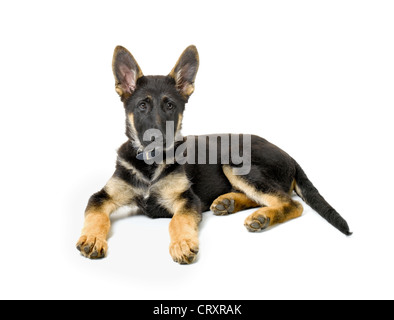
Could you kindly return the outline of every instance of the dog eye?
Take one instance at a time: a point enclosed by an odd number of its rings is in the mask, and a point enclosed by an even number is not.
[[[145,111],[147,108],[147,106],[145,102],[141,102],[143,103],[140,103],[138,107],[139,107],[140,110]]]
[[[175,107],[171,102],[167,102],[166,105],[166,109],[169,110],[173,110]]]

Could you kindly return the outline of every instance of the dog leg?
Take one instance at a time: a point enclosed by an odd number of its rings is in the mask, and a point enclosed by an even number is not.
[[[170,174],[157,182],[155,185],[155,191],[153,191],[156,195],[160,205],[167,209],[172,216],[169,226],[170,239],[171,239],[169,250],[170,254],[174,261],[183,264],[189,264],[195,261],[199,250],[198,229],[199,224],[202,218],[201,209],[201,204],[200,200],[191,189],[191,183],[184,172],[182,171]]]
[[[303,211],[302,205],[298,202],[291,199],[290,197],[286,199],[285,197],[272,195],[265,195],[265,201],[268,206],[259,209],[246,218],[244,225],[248,230],[252,232],[261,231],[267,228],[267,227],[286,222],[287,221],[301,216]]]
[[[106,211],[90,210],[86,212],[84,226],[82,230],[81,235],[76,245],[81,254],[89,258],[94,259],[101,258],[105,256],[108,249],[107,240],[107,235],[110,229],[110,221],[109,216],[110,212]]]
[[[180,211],[175,214],[170,222],[169,230],[171,241],[169,249],[170,254],[175,262],[182,264],[188,264],[193,263],[196,259],[199,250],[198,227],[199,223],[201,219],[201,214],[194,212],[184,212]]]
[[[226,176],[234,188],[244,193],[248,198],[253,200],[257,204],[264,207],[259,209],[245,219],[245,225],[248,230],[253,232],[260,231],[276,224],[285,222],[291,219],[301,216],[303,209],[302,205],[298,202],[293,200],[289,194],[277,188],[272,187],[276,184],[267,185],[260,183],[258,187],[249,181],[247,176],[238,176],[234,175],[231,166],[223,166],[223,171]]]
[[[120,207],[131,203],[134,196],[133,190],[131,186],[122,180],[114,176],[108,182],[104,188],[90,197],[85,213],[85,217],[84,226],[82,230],[81,235],[76,245],[77,249],[85,256],[92,259],[104,258],[108,249],[107,240],[107,236],[110,229],[110,214]]]
[[[260,206],[259,204],[249,198],[243,193],[231,192],[220,196],[213,202],[210,209],[216,215],[226,215],[234,213],[251,208]]]

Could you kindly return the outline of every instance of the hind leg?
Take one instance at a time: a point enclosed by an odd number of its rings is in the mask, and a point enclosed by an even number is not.
[[[298,202],[293,200],[288,193],[277,187],[275,181],[263,181],[258,186],[252,183],[247,176],[238,176],[234,175],[231,166],[223,166],[223,170],[233,187],[238,190],[243,192],[246,196],[257,204],[264,207],[259,209],[245,219],[245,225],[248,230],[253,232],[260,231],[276,224],[282,223],[301,216],[303,209],[302,205]]]
[[[302,205],[298,202],[293,200],[289,197],[283,194],[273,195],[275,194],[262,194],[262,199],[267,206],[259,209],[246,218],[244,225],[248,230],[252,232],[261,231],[267,228],[267,227],[286,222],[287,221],[298,217],[302,215],[303,209]]]
[[[226,215],[234,213],[251,208],[260,206],[259,204],[249,198],[243,193],[231,192],[220,196],[213,202],[210,209],[212,210],[215,215]]]

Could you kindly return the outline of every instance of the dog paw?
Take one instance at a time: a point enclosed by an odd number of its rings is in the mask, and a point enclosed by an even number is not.
[[[217,198],[213,203],[211,207],[211,212],[212,210],[215,215],[227,215],[233,213],[234,213],[235,207],[235,201],[234,199],[224,198]]]
[[[253,232],[258,232],[263,230],[267,228],[270,224],[270,218],[267,217],[263,215],[259,215],[255,216],[249,217],[245,220],[245,224],[244,224],[248,231]]]
[[[108,249],[107,241],[98,237],[90,235],[82,235],[78,241],[76,245],[77,250],[79,250],[83,256],[84,256],[91,259],[97,259],[104,258]]]
[[[181,239],[183,240],[175,241],[171,242],[169,250],[170,250],[170,254],[175,262],[179,263],[180,264],[190,264],[194,262],[196,260],[199,249],[199,245],[197,241],[190,239]]]

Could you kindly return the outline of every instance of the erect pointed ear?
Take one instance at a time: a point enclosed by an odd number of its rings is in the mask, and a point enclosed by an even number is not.
[[[196,75],[198,70],[199,64],[199,57],[197,49],[194,45],[190,45],[192,46],[187,47],[178,60],[176,64],[168,76],[172,77],[175,81],[178,90],[187,100],[194,91],[194,83]]]
[[[128,50],[121,46],[117,46],[114,51],[112,66],[115,79],[115,89],[117,93],[121,96],[122,100],[130,96],[134,92],[136,85],[138,79],[143,76],[142,72],[138,64],[134,58]]]

